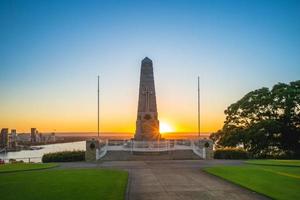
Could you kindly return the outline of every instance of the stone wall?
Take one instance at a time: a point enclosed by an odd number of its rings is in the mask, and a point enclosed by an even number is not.
[[[90,140],[88,140],[86,141],[86,145],[85,160],[89,162],[93,162],[96,161],[96,156],[97,150],[99,147],[99,141],[94,139]]]
[[[202,149],[203,148],[205,148],[206,158],[204,159],[213,159],[213,154],[214,156],[213,149],[213,141],[209,139],[202,139],[198,141],[197,146]]]

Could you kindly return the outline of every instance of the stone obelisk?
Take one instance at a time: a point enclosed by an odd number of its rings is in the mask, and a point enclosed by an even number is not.
[[[153,65],[152,61],[147,57],[142,60],[141,67],[140,79],[139,92],[138,109],[136,125],[136,130],[134,138],[136,140],[143,141],[160,140],[159,125],[157,109],[156,98],[153,70]]]

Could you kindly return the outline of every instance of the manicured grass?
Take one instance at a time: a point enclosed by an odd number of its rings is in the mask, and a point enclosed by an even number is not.
[[[56,165],[58,164],[50,163],[45,164],[37,163],[18,163],[14,164],[8,164],[0,165],[0,173],[10,172],[23,171],[34,170],[50,168],[58,166]]]
[[[10,173],[0,173],[0,188],[1,200],[42,200],[85,200],[89,199],[110,200],[122,200],[125,196],[127,181],[127,172],[123,171],[92,169],[70,169],[66,170],[51,170],[29,171]]]
[[[220,166],[203,169],[207,172],[223,178],[237,184],[247,188],[275,199],[289,199],[293,200],[296,199],[300,199],[300,167],[279,166],[259,165],[244,165],[240,166]]]
[[[276,166],[276,165],[283,166],[296,166],[300,167],[300,160],[275,160],[269,159],[271,160],[249,160],[245,162],[249,164],[267,165],[271,165]]]

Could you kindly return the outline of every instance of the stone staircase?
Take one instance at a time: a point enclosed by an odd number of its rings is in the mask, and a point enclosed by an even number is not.
[[[140,152],[120,151],[107,151],[106,155],[99,160],[101,161],[125,161],[154,160],[198,160],[202,159],[191,150],[171,150],[173,151],[159,152]]]

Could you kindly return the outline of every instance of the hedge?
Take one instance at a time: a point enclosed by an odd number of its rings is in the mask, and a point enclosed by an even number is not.
[[[85,151],[62,151],[64,152],[48,153],[43,155],[42,160],[43,163],[54,162],[67,162],[80,161],[84,161],[85,159]]]
[[[226,148],[222,149],[216,149],[214,153],[214,158],[217,159],[248,159],[250,157],[248,152],[243,149],[239,148]]]

